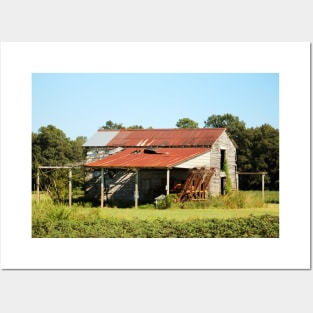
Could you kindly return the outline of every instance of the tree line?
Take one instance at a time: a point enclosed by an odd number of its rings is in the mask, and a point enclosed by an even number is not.
[[[211,115],[204,122],[204,128],[226,128],[229,135],[233,140],[237,148],[237,170],[240,172],[266,172],[269,174],[265,176],[265,185],[268,190],[279,190],[279,130],[274,128],[268,124],[264,124],[258,127],[253,127],[247,128],[244,122],[237,117],[230,114],[223,115]],[[61,130],[52,125],[39,128],[38,133],[32,133],[32,186],[34,187],[36,183],[36,174],[40,165],[59,166],[73,164],[85,161],[87,149],[82,146],[87,139],[86,137],[80,136],[73,140],[67,137],[65,133]],[[41,188],[47,190],[59,201],[66,196],[66,187],[68,183],[68,172],[60,170],[52,170],[50,171],[42,171],[41,184]],[[256,175],[242,175],[240,178],[240,190],[261,189],[260,176]],[[143,125],[134,125],[126,127],[121,123],[116,123],[109,120],[99,129],[144,129]],[[81,168],[73,169],[73,188],[82,188],[84,183],[84,174]],[[199,128],[198,123],[189,118],[180,118],[176,124],[176,128]],[[63,183],[65,188],[61,188]]]

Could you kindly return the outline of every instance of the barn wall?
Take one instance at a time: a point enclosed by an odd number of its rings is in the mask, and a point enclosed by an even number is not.
[[[177,168],[187,168],[191,169],[193,168],[210,167],[210,151],[209,151],[205,153],[188,161],[182,163],[174,167]]]
[[[212,146],[211,153],[211,167],[215,167],[215,174],[212,176],[210,184],[210,195],[217,195],[221,193],[221,177],[225,177],[225,173],[221,170],[221,150],[225,150],[225,158],[227,159],[230,177],[232,182],[233,189],[236,190],[236,149],[233,143],[228,136],[226,132],[224,132]]]

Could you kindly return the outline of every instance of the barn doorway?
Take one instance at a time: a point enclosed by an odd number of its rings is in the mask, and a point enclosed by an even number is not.
[[[226,177],[221,177],[221,194],[224,195],[225,195],[225,191]]]

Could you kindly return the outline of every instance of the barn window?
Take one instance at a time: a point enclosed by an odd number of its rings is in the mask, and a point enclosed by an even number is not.
[[[225,161],[226,151],[225,149],[221,149],[220,154],[220,169],[222,170],[224,166]]]

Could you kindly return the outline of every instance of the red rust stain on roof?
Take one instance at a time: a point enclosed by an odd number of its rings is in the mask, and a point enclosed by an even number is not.
[[[95,168],[99,167],[110,168],[166,168],[174,166],[200,155],[210,150],[211,149],[205,148],[163,148],[155,149],[153,154],[148,153],[144,153],[144,149],[128,148],[116,154],[107,157],[101,160],[85,164],[86,167],[91,167]]]
[[[118,134],[110,141],[107,144],[107,146],[142,147],[152,146],[156,147],[169,146],[211,146],[225,130],[225,128],[202,128],[200,129],[156,129],[134,130],[120,130]]]

